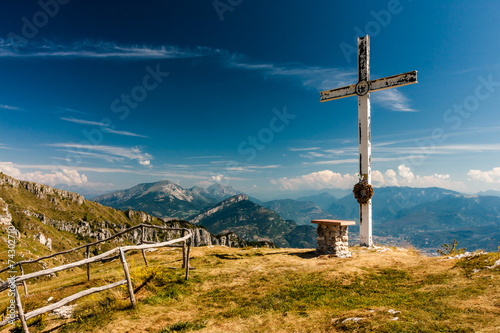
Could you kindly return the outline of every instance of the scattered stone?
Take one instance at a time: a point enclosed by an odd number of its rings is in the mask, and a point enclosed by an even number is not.
[[[352,318],[348,318],[342,321],[343,324],[349,322],[358,322],[358,321],[366,319],[367,318],[354,317],[350,317]]]
[[[54,298],[52,296],[46,301],[49,302]]]
[[[76,305],[70,305],[66,306],[63,306],[57,309],[53,310],[53,313],[57,316],[61,318],[68,319],[72,317]]]
[[[493,269],[497,267],[500,266],[500,259],[496,261],[493,266],[490,266],[486,268]]]
[[[486,254],[486,253],[481,251],[481,252],[472,253],[468,251],[467,252],[453,256],[449,256],[446,258],[447,260],[456,259],[460,259],[468,257],[472,257],[484,254]]]
[[[397,311],[392,309],[390,309],[389,308],[388,313],[393,314],[401,313],[401,311]]]
[[[50,238],[46,238],[44,234],[41,232],[34,236],[35,240],[36,239],[43,245],[48,247],[51,251],[52,249],[52,241]]]
[[[399,317],[395,317],[393,318],[389,319],[395,321],[399,320]]]

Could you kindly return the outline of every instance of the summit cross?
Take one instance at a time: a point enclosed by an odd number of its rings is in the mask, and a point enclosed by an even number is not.
[[[358,83],[344,87],[334,89],[321,92],[321,97],[320,101],[324,102],[347,97],[358,95],[358,117],[359,175],[369,184],[371,184],[371,142],[370,93],[376,91],[417,83],[417,71],[409,72],[370,81],[370,47],[369,34],[364,37],[358,38]],[[359,214],[360,226],[360,246],[373,247],[372,232],[372,204],[371,199],[365,204],[360,204]]]

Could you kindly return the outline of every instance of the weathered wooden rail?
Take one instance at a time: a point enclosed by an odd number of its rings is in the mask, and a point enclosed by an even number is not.
[[[23,328],[24,332],[29,333],[26,322],[32,318],[42,314],[56,309],[80,298],[94,293],[104,291],[122,285],[127,285],[127,287],[132,306],[135,307],[136,303],[131,279],[125,255],[125,251],[136,250],[141,250],[146,266],[148,262],[144,251],[151,248],[170,247],[182,247],[183,251],[183,260],[182,267],[185,268],[185,279],[189,279],[189,257],[191,244],[193,235],[189,229],[171,228],[162,227],[144,224],[140,224],[123,231],[103,240],[88,244],[75,248],[53,254],[30,261],[23,261],[16,264],[22,267],[22,264],[32,263],[59,255],[72,252],[87,247],[86,258],[82,260],[51,268],[27,274],[25,274],[21,268],[21,275],[5,282],[0,285],[0,292],[8,289],[14,292],[17,315],[13,318],[8,318],[0,322],[0,328],[11,322],[20,320]],[[80,266],[87,265],[87,278],[90,279],[90,273],[89,266],[91,263],[107,261],[114,259],[119,257],[124,271],[125,279],[103,286],[91,288],[69,296],[57,302],[35,310],[25,314],[23,310],[20,296],[16,286],[24,285],[25,294],[27,294],[26,280],[48,275]],[[118,247],[90,258],[89,247],[109,240],[138,228],[142,229],[141,242],[146,244],[124,246]],[[183,237],[159,243],[150,242],[145,240],[144,233],[145,228],[153,228],[168,231],[181,231]],[[9,267],[0,271],[1,272],[13,269]],[[174,245],[174,244],[182,242],[182,245]]]
[[[145,229],[149,228],[167,231],[182,231],[183,235],[187,232],[190,232],[189,229],[183,228],[171,228],[145,224],[139,224],[137,225],[117,233],[105,239],[83,245],[70,249],[62,251],[45,256],[34,259],[20,261],[14,264],[13,267],[7,267],[0,270],[0,273],[7,271],[14,271],[16,266],[18,265],[22,276],[24,273],[23,265],[32,264],[36,263],[40,261],[76,251],[81,249],[86,248],[86,258],[90,258],[90,247],[103,243],[140,228],[141,230],[141,240],[140,244],[153,244],[154,242],[145,241]],[[186,247],[183,243],[183,268],[185,267],[184,264],[186,252]],[[87,266],[87,277],[90,281],[90,262]],[[8,288],[4,284],[0,286],[0,293]],[[24,291],[26,296],[28,293],[26,283],[23,282]],[[147,266],[147,259],[144,250],[142,250],[143,258]]]

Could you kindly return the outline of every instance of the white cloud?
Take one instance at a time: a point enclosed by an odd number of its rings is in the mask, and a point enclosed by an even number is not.
[[[398,184],[397,178],[397,174],[394,170],[390,169],[388,169],[385,173],[384,180],[386,185],[389,186],[397,186]]]
[[[398,172],[399,176],[403,178],[405,181],[409,183],[413,181],[415,177],[410,168],[405,166],[406,165],[399,165],[398,168]]]
[[[352,187],[357,181],[357,177],[349,174],[342,175],[342,174],[334,172],[330,170],[322,170],[324,171],[315,172],[294,178],[290,178],[284,177],[277,180],[271,180],[272,185],[278,185],[283,190],[300,190],[311,189],[334,188],[339,188],[346,189]]]
[[[488,183],[500,183],[500,167],[496,167],[491,170],[487,171],[473,170],[471,169],[467,174],[470,180],[473,180]]]
[[[153,157],[148,153],[143,153],[139,147],[120,147],[100,145],[90,145],[70,143],[58,143],[56,144],[47,144],[47,146],[75,149],[74,153],[78,154],[82,151],[82,155],[94,152],[95,151],[111,155],[111,156],[127,158],[131,160],[137,160],[139,164],[148,166],[152,164],[150,161]]]
[[[452,181],[449,174],[439,174],[435,173],[431,175],[427,175],[423,176],[414,174],[409,167],[403,164],[398,166],[396,173],[393,169],[388,169],[383,176],[379,178],[378,186],[394,186],[427,187],[439,187],[453,189],[460,191],[465,189],[465,185],[461,182]]]
[[[219,182],[225,177],[221,174],[213,176],[210,178],[210,182],[211,181]]]
[[[83,185],[88,184],[88,178],[84,174],[80,174],[77,170],[67,169],[62,169],[52,170],[52,173],[43,173],[39,171],[24,173],[20,170],[11,162],[0,162],[0,171],[8,175],[17,179],[29,181],[46,184],[52,186],[60,184],[73,185]]]

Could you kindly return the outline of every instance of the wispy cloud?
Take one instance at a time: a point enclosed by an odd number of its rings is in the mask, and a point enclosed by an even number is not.
[[[13,111],[22,111],[22,109],[20,107],[8,105],[2,104],[0,104],[0,109],[8,110]]]
[[[136,160],[140,164],[144,166],[150,166],[150,162],[153,157],[149,153],[145,153],[138,147],[122,147],[99,145],[88,145],[72,143],[58,143],[54,144],[46,144],[46,146],[61,148],[66,148],[76,150],[74,152],[80,155],[83,155],[91,153],[92,154],[96,152],[103,153],[112,156],[116,157],[120,157],[132,160]]]
[[[377,92],[371,95],[375,103],[378,103],[385,107],[394,111],[407,112],[415,112],[418,110],[413,109],[409,106],[409,102],[408,98],[396,89],[388,89],[390,90],[385,90]]]
[[[356,81],[356,72],[353,70],[348,70],[341,68],[330,68],[315,66],[310,66],[299,64],[283,64],[261,63],[251,62],[245,59],[245,57],[232,55],[228,60],[227,65],[229,67],[252,71],[259,71],[265,76],[278,76],[299,79],[304,87],[312,88],[320,91],[351,84]]]
[[[306,148],[288,148],[289,151],[308,151],[319,150],[322,148],[318,147],[308,147]]]
[[[232,55],[228,59],[227,64],[229,67],[261,72],[265,76],[271,76],[286,77],[299,80],[303,86],[321,91],[332,89],[353,84],[357,81],[356,71],[352,69],[313,66],[309,66],[301,64],[284,64],[258,63],[249,61],[243,56]],[[415,110],[410,107],[408,98],[402,93],[394,89],[374,93],[373,102],[381,105],[385,108],[394,111],[414,112]]]
[[[132,133],[134,132],[116,130],[109,127],[111,125],[109,124],[100,122],[92,121],[81,119],[74,118],[60,117],[61,120],[74,123],[85,125],[97,126],[101,127],[102,131],[108,133],[126,136],[148,138],[148,137],[140,134]]]
[[[58,111],[54,112],[57,113],[63,113],[67,112],[79,114],[85,115],[88,113],[80,111],[69,108],[63,107],[57,107]]]
[[[217,155],[212,155],[208,156],[197,156],[189,157],[185,157],[185,159],[207,159],[218,158],[222,158],[225,156]]]
[[[102,126],[104,127],[107,126],[103,123],[99,122],[91,121],[80,119],[72,118],[60,117],[59,119],[69,122],[86,125],[98,126]]]
[[[134,133],[127,131],[122,131],[114,130],[110,128],[105,128],[102,130],[108,133],[120,135],[127,136],[137,137],[148,138],[148,136],[146,136]]]
[[[40,58],[49,57],[72,58],[94,58],[98,59],[117,58],[123,58],[132,60],[193,58],[216,54],[220,52],[216,49],[205,47],[197,47],[192,49],[182,48],[175,46],[162,46],[156,47],[145,45],[120,45],[113,42],[97,41],[87,40],[70,44],[59,44],[48,41],[36,42],[32,41],[24,45],[19,45],[8,39],[0,39],[0,57],[7,58],[11,57]]]
[[[59,149],[58,151],[64,152],[70,154],[67,156],[78,156],[76,155],[92,158],[104,160],[108,162],[120,162],[125,160],[125,158],[123,157],[115,156],[107,154],[101,154],[88,151],[65,149]],[[63,160],[68,161],[66,162],[71,162],[71,158],[63,158]]]

